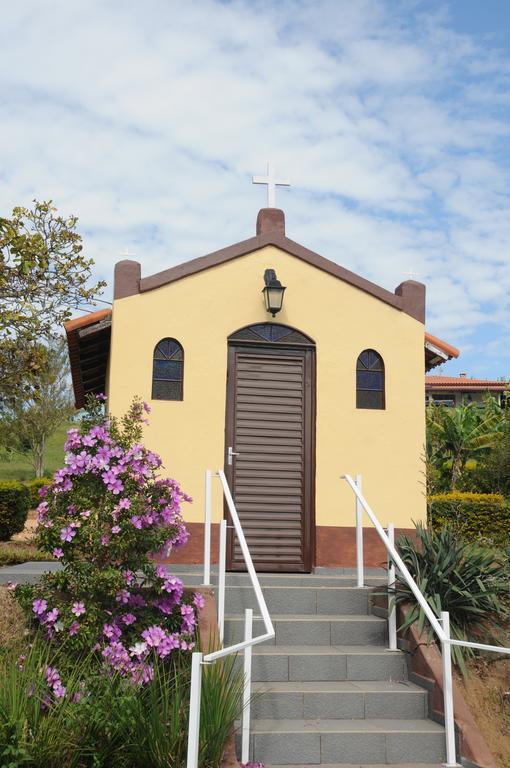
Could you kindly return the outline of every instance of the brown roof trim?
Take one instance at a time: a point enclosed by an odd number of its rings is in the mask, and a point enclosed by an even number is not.
[[[276,230],[264,233],[201,257],[189,261],[140,280],[140,292],[150,291],[184,278],[243,256],[266,246],[272,245],[357,288],[402,311],[406,312],[420,321],[424,323],[424,296],[425,288],[422,284],[411,281],[406,281],[398,287],[399,294],[393,293],[365,279],[293,241]],[[409,288],[412,288],[413,298],[409,294]]]
[[[82,369],[80,355],[80,331],[91,328],[96,324],[99,330],[107,323],[111,320],[112,309],[104,309],[70,320],[64,326],[67,338],[72,381],[76,408],[82,408],[85,404],[85,392],[82,375]]]
[[[425,332],[425,341],[429,343],[443,351],[450,358],[458,358],[460,354],[460,350],[427,332]]]

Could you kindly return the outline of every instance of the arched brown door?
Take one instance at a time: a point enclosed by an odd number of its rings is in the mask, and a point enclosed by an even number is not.
[[[315,418],[315,344],[307,336],[287,326],[268,322],[244,328],[229,336],[226,418],[225,471],[256,568],[261,571],[309,572],[313,564],[314,536]],[[245,570],[244,561],[235,536],[229,527],[228,550],[228,569]]]

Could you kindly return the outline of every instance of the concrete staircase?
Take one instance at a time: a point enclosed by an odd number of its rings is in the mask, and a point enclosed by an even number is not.
[[[428,719],[428,701],[426,691],[408,681],[405,654],[386,650],[386,621],[370,613],[369,588],[356,589],[353,573],[336,571],[309,575],[261,575],[260,580],[276,632],[275,641],[254,647],[252,664],[254,701],[252,705],[251,742],[251,760],[269,765],[316,765],[361,766],[381,764],[435,765],[444,760],[444,728]],[[256,607],[253,591],[245,574],[227,574],[225,642],[242,640],[245,607]],[[186,584],[199,583],[200,573],[181,572]],[[366,578],[369,585],[380,583],[380,574],[374,573]],[[254,634],[263,633],[261,620],[254,620]]]

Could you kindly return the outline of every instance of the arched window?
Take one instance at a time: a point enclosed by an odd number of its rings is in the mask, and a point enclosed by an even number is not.
[[[360,354],[357,361],[356,370],[356,407],[368,409],[385,409],[385,380],[384,363],[382,357],[375,351],[371,349],[367,349]]]
[[[158,342],[154,350],[153,359],[152,390],[152,399],[165,400],[183,400],[183,376],[184,356],[183,349],[180,343],[174,339],[170,338],[164,338]]]

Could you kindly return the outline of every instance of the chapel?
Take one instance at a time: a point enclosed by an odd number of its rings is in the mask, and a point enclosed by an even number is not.
[[[165,473],[177,479],[194,501],[184,512],[191,534],[189,543],[171,559],[189,563],[202,562],[204,485],[204,469],[224,469],[258,571],[305,573],[322,566],[353,566],[355,561],[355,512],[352,492],[341,479],[342,474],[361,475],[364,495],[382,522],[392,521],[398,531],[410,532],[426,515],[424,476],[425,417],[424,406],[424,371],[458,355],[458,350],[425,332],[425,285],[408,279],[391,292],[357,275],[287,237],[284,211],[269,206],[258,213],[255,236],[155,274],[143,276],[140,263],[123,259],[115,266],[113,307],[71,320],[66,326],[76,407],[83,407],[87,393],[106,392],[109,412],[122,416],[136,394],[152,408],[145,444],[163,457]],[[373,530],[366,528],[365,564],[379,566],[385,557]],[[233,571],[245,566],[229,528],[227,567]],[[213,535],[226,512],[219,487],[213,489]]]

